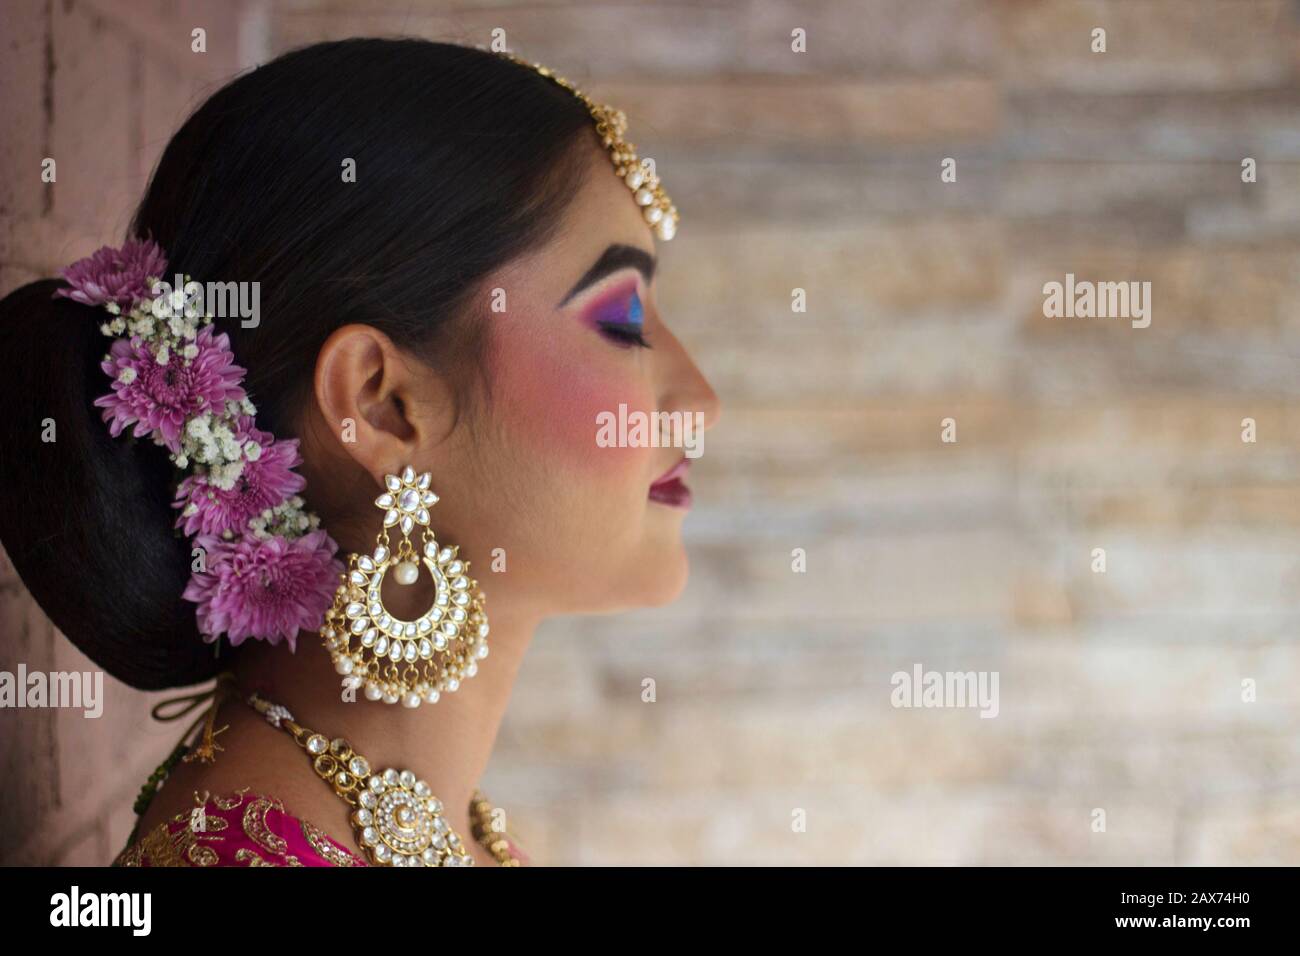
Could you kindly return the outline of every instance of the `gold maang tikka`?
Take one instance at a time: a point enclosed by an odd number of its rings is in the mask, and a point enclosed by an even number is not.
[[[527,61],[508,51],[498,49],[497,55],[529,68],[554,82],[580,100],[587,109],[617,174],[632,192],[634,200],[642,209],[642,215],[660,240],[669,241],[675,236],[680,219],[678,211],[665,191],[653,166],[642,161],[634,144],[625,138],[627,119],[623,110],[596,101],[574,86],[572,82],[539,63]]]
[[[483,606],[485,598],[469,574],[469,563],[458,557],[458,547],[439,544],[429,527],[429,509],[440,499],[431,489],[431,473],[418,474],[408,464],[399,475],[386,475],[384,491],[373,503],[384,512],[383,525],[372,554],[352,554],[320,634],[338,672],[363,688],[367,699],[414,708],[424,702],[435,703],[442,693],[457,691],[462,681],[477,674],[477,662],[487,656],[488,621]],[[386,610],[381,591],[390,571],[397,584],[410,587],[420,579],[420,565],[428,571],[434,586],[434,599],[427,610],[414,620],[404,620]],[[417,526],[423,530],[419,550],[409,536]],[[388,536],[391,528],[399,530],[401,539],[394,548]]]

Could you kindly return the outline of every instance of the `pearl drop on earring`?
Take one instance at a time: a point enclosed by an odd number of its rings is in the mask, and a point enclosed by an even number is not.
[[[394,577],[397,582],[402,585],[412,585],[418,580],[419,574],[418,566],[414,562],[408,561],[403,561],[396,566],[394,570]]]

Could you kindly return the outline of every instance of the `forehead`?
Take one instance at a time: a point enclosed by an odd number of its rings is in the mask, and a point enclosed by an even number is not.
[[[579,228],[592,232],[599,230],[608,241],[638,246],[653,254],[654,250],[653,230],[643,217],[640,206],[635,201],[633,192],[616,172],[608,152],[602,146],[593,126],[583,138],[579,148],[584,160],[585,178],[582,186],[574,197],[564,217],[567,229]]]
[[[497,286],[524,292],[526,301],[532,306],[548,309],[556,307],[573,286],[612,244],[635,246],[654,256],[655,244],[653,229],[644,219],[631,191],[617,174],[593,126],[575,147],[580,153],[579,175],[561,187],[575,190],[550,241],[505,265],[487,280],[489,288]]]

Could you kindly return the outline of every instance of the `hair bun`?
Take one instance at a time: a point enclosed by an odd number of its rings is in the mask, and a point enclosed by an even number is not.
[[[173,467],[163,448],[124,436],[113,439],[92,401],[106,390],[100,363],[107,344],[99,330],[104,311],[54,295],[63,283],[50,278],[22,286],[0,301],[0,405],[6,412],[0,475],[6,498],[0,510],[0,540],[28,590],[56,626],[95,663],[123,682],[146,691],[204,682],[229,664],[198,636],[193,606],[180,597],[190,573],[188,545],[172,528]]]

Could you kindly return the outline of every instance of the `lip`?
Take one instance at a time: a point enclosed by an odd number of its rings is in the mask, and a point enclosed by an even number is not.
[[[691,501],[691,491],[682,479],[690,465],[690,459],[685,456],[650,485],[648,496],[650,500],[674,507],[689,508]]]

